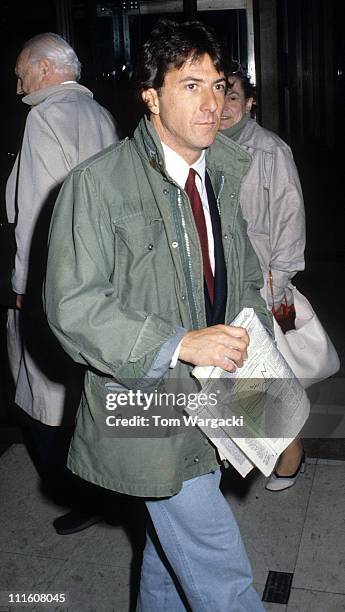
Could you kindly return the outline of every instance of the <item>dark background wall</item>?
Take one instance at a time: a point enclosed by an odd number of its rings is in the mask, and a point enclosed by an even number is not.
[[[259,95],[259,119],[263,125],[278,132],[291,145],[301,176],[306,203],[308,236],[307,249],[307,261],[340,262],[344,262],[345,249],[343,237],[344,223],[342,179],[344,134],[345,126],[343,104],[345,89],[345,39],[343,35],[344,13],[343,2],[335,0],[256,0],[255,5]]]

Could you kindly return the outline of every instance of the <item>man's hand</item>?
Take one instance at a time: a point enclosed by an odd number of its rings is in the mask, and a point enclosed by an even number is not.
[[[199,330],[187,332],[182,341],[179,355],[179,359],[194,365],[209,366],[215,366],[220,367],[230,372],[236,371],[237,367],[242,367],[244,361],[247,357],[247,349],[249,342],[249,336],[244,328],[225,325],[217,325]]]
[[[16,298],[15,305],[17,309],[22,309],[23,307],[23,305],[25,294],[16,294]]]

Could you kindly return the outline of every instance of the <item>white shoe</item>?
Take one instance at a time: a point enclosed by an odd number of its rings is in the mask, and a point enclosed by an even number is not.
[[[303,450],[303,454],[299,465],[295,473],[289,476],[282,476],[277,474],[276,470],[273,472],[266,484],[265,489],[272,491],[281,491],[292,487],[295,483],[299,475],[305,472],[305,468],[306,460],[305,452]]]

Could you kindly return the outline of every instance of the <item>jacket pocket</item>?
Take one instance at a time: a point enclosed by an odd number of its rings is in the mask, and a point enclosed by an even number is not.
[[[175,271],[165,230],[165,226],[162,219],[153,219],[148,223],[141,217],[131,219],[131,222],[116,228],[115,235],[115,264],[116,284],[121,302],[124,306],[159,315],[164,314],[168,311],[174,311],[178,306],[175,288]]]
[[[134,217],[132,221],[124,226],[118,227],[115,229],[115,233],[122,242],[132,250],[140,249],[151,251],[161,238],[164,233],[163,219],[152,219],[150,223],[143,224],[143,219],[140,217]]]

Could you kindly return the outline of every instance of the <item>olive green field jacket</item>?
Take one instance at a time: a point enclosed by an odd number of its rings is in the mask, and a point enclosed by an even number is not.
[[[46,310],[50,326],[66,351],[75,361],[87,366],[84,389],[68,460],[69,469],[86,480],[112,490],[137,496],[152,497],[172,496],[181,489],[183,481],[214,470],[218,465],[215,449],[196,427],[179,430],[168,426],[158,434],[146,433],[143,426],[139,435],[121,435],[113,428],[104,426],[109,411],[106,406],[108,393],[125,389],[160,389],[171,382],[196,392],[197,387],[190,375],[192,367],[179,361],[175,368],[169,368],[172,356],[185,331],[206,327],[201,250],[188,196],[166,173],[161,143],[151,123],[143,118],[132,138],[110,147],[74,169],[65,182],[56,204],[51,225],[45,295]],[[242,179],[250,165],[251,157],[238,145],[219,133],[207,153],[206,165],[217,200],[220,213],[228,284],[226,322],[230,323],[243,307],[253,307],[266,326],[271,329],[270,316],[260,295],[262,280],[259,263],[248,239],[246,225],[239,206],[239,193]],[[122,417],[131,414],[125,406],[112,413]]]

